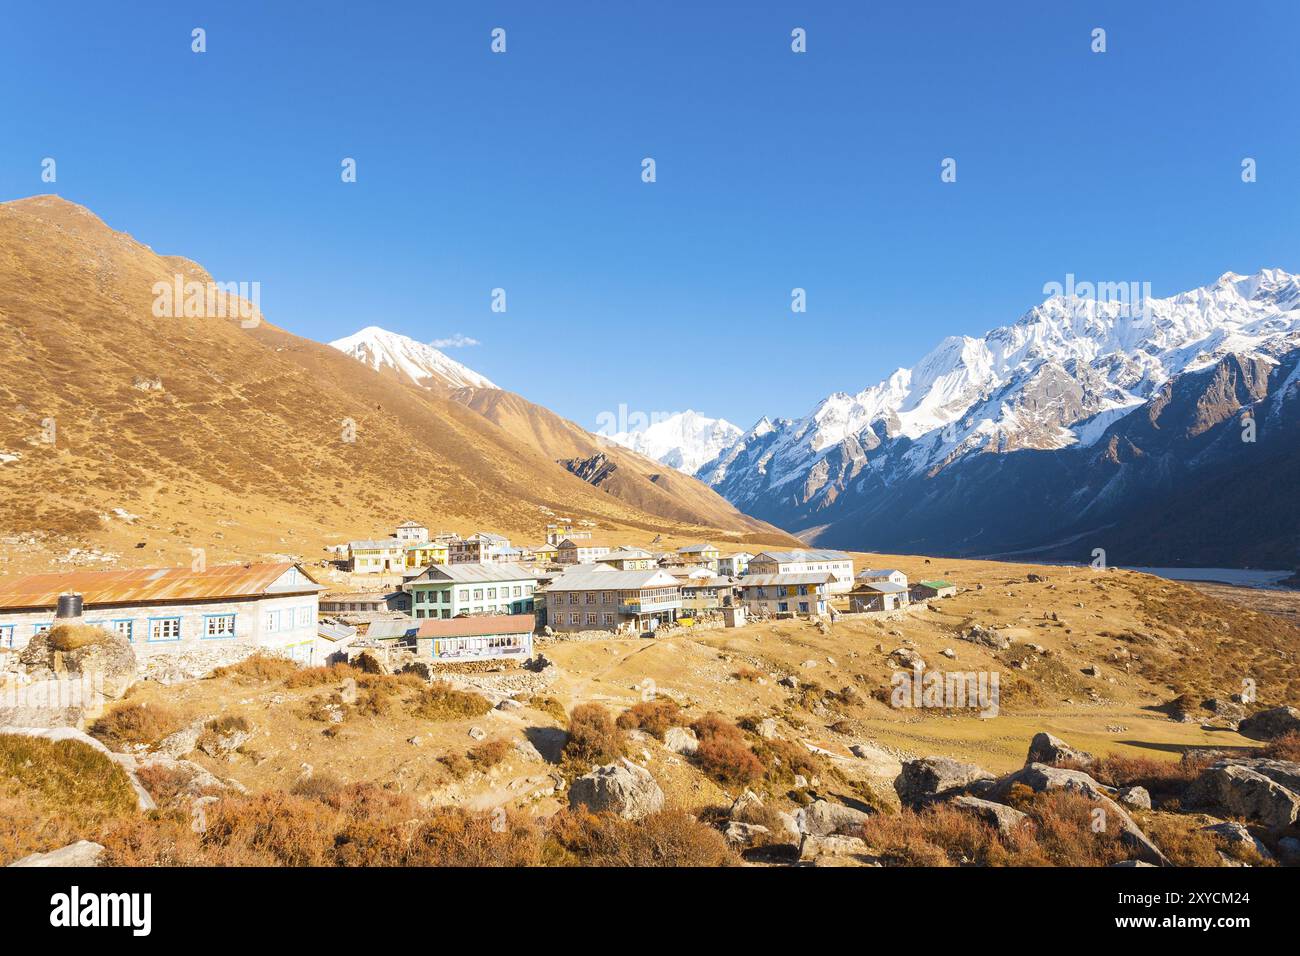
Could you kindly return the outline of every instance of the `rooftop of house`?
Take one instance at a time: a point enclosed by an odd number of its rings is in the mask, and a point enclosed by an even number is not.
[[[403,588],[422,583],[495,583],[513,581],[535,581],[537,576],[536,572],[511,562],[495,562],[491,563],[470,563],[446,565],[432,565],[420,574],[404,583]]]
[[[581,549],[604,548],[608,550],[610,546],[601,542],[596,541],[589,539],[580,539],[566,538],[558,544],[557,549],[567,549],[574,548]]]
[[[765,551],[754,556],[753,561],[758,561],[765,558],[780,563],[787,563],[813,561],[850,560],[850,555],[844,551],[817,549],[800,549],[787,551]]]
[[[609,554],[603,556],[600,560],[605,561],[628,560],[654,560],[654,556],[649,552],[639,548],[633,547],[621,546],[610,551]]]
[[[672,587],[678,584],[677,579],[661,569],[629,570],[618,570],[603,564],[577,566],[556,575],[547,586],[550,592],[590,590],[631,590],[654,587]]]
[[[348,548],[355,551],[360,550],[397,550],[405,548],[406,543],[401,541],[396,538],[381,539],[354,541],[348,543]]]
[[[865,569],[857,574],[857,578],[863,580],[887,577],[896,574],[903,573],[896,569]]]
[[[356,603],[369,602],[382,603],[397,597],[403,593],[399,591],[331,592],[322,594],[320,600],[324,602],[352,602]]]
[[[530,614],[515,615],[478,615],[441,619],[425,619],[420,621],[417,636],[421,638],[439,638],[530,634],[536,626],[536,618]]]
[[[748,575],[739,579],[737,583],[745,589],[756,587],[828,584],[834,580],[834,576],[829,572],[813,572],[767,575]]]
[[[699,553],[709,551],[718,551],[717,546],[706,542],[688,545],[677,549],[679,554]]]
[[[398,528],[405,529],[420,529],[427,530],[426,526],[413,520],[409,520],[398,525]]]
[[[372,639],[385,640],[414,637],[418,631],[419,623],[408,617],[396,620],[379,620],[369,624],[365,637]]]
[[[854,593],[905,593],[909,590],[908,586],[886,581],[878,581],[880,582],[861,583],[853,589]]]
[[[62,593],[81,593],[84,606],[214,600],[302,593],[318,593],[326,589],[292,561],[211,566],[201,571],[184,568],[154,568],[119,570],[59,572],[0,578],[0,609],[55,608]]]
[[[918,581],[917,584],[933,588],[946,588],[955,586],[952,583],[945,580],[926,580]]]

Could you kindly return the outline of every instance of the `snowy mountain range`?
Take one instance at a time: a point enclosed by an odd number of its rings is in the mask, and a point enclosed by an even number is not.
[[[1211,464],[1215,454],[1237,454],[1242,444],[1220,441],[1213,455],[1201,435],[1227,426],[1227,417],[1267,397],[1275,415],[1280,395],[1294,396],[1294,366],[1300,349],[1300,277],[1268,268],[1251,276],[1224,273],[1215,283],[1170,297],[1130,304],[1074,295],[1052,296],[1011,323],[979,337],[948,337],[917,364],[855,394],[833,393],[800,418],[762,419],[697,473],[741,509],[826,545],[926,549],[925,553],[989,553],[1013,547],[1039,549],[1059,543],[1067,528],[1078,535],[1111,520],[1131,502],[1192,480],[1187,468]],[[1040,488],[1050,470],[1067,465],[1072,471],[1051,472],[1062,493]],[[1171,405],[1187,403],[1171,432]],[[1005,488],[1020,488],[1022,500],[1000,499]],[[1162,471],[1150,468],[1157,455],[1167,456]],[[1194,452],[1203,457],[1184,463],[1177,458]],[[949,515],[942,527],[934,523],[940,512]]]
[[[498,388],[484,376],[451,358],[432,346],[375,326],[369,326],[349,336],[330,342],[331,346],[357,359],[375,370],[389,369],[408,378],[417,385],[426,386],[432,383],[453,388],[467,387]]]
[[[691,410],[687,410],[652,423],[643,429],[622,431],[604,436],[618,444],[657,460],[686,474],[694,476],[702,465],[715,459],[722,451],[735,443],[744,434],[741,428],[725,420],[705,417]]]

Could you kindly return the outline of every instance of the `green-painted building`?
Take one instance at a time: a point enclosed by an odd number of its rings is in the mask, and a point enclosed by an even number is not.
[[[528,614],[534,611],[534,594],[537,584],[536,572],[513,563],[466,563],[447,565],[434,565],[402,586],[411,594],[411,615],[416,618],[450,619],[463,614]]]

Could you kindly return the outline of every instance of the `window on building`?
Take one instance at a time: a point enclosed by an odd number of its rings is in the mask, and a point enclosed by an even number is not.
[[[42,624],[38,624],[34,625],[33,632],[34,635],[38,635],[48,633],[51,629],[53,625],[52,623],[46,623]]]
[[[0,646],[11,648],[14,646],[14,639],[15,625],[11,624],[0,625]]]
[[[300,627],[310,626],[312,622],[311,606],[304,606],[297,609],[297,625]]]
[[[569,592],[569,601],[570,605],[579,603],[579,596],[577,592]]]
[[[581,615],[576,612],[570,612],[570,625],[580,625],[581,621]]]
[[[514,586],[512,592],[512,596],[517,598],[521,596],[521,590],[522,590],[520,586]]]
[[[277,633],[280,629],[280,612],[273,610],[266,612],[265,623],[265,629],[267,633]]]
[[[586,616],[588,625],[595,626],[597,623],[597,614],[593,612],[589,612]]]
[[[458,595],[458,601],[464,602],[469,600],[469,589],[460,589]]]
[[[614,615],[611,613],[605,613],[603,616],[603,622],[605,626],[614,626]]]
[[[494,587],[487,589],[487,595],[486,595],[488,599],[495,599],[497,596],[497,589]]]
[[[478,601],[482,601],[484,596],[483,589],[474,589],[473,594],[473,600]]]
[[[235,614],[211,615],[205,617],[204,630],[205,639],[233,638],[235,634]]]
[[[596,592],[588,591],[585,596],[585,604],[596,604]]]
[[[176,617],[151,619],[150,623],[148,641],[153,642],[178,641],[181,636],[181,617]]]

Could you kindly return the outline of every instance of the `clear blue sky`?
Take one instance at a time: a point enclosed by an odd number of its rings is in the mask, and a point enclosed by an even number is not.
[[[592,428],[601,410],[697,410],[748,425],[761,414],[799,415],[831,390],[855,391],[916,360],[947,334],[975,334],[1017,318],[1052,280],[1149,281],[1158,296],[1269,265],[1300,271],[1300,5],[1293,0],[1231,4],[1174,0],[967,2],[464,3],[106,2],[9,4],[0,45],[0,198],[56,191],[154,247],[201,261],[220,281],[259,281],[269,321],[323,341],[374,323],[425,341],[463,332],[483,344],[450,353],[503,384]],[[808,314],[790,313],[790,289],[807,289]],[[40,182],[40,160],[57,158],[58,184]],[[489,52],[491,28],[507,29],[507,54]],[[340,182],[342,157],[357,158],[359,182]],[[508,313],[489,311],[491,288],[507,289]],[[790,52],[791,28],[807,29],[808,53]],[[190,30],[206,27],[208,52],[191,53]],[[1240,161],[1256,158],[1259,182],[1241,183]],[[940,183],[942,158],[957,159],[957,183]],[[1108,52],[1090,52],[1091,30],[1106,28]],[[640,161],[654,157],[659,181],[642,184]]]

